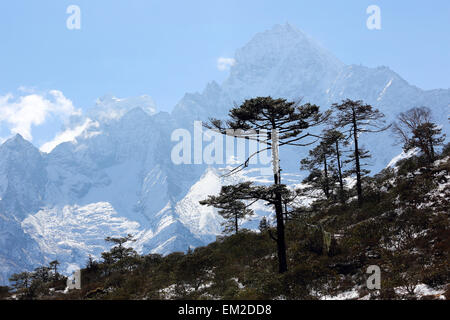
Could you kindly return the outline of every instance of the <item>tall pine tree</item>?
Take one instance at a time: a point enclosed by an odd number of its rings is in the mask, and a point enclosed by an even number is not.
[[[308,103],[303,105],[299,105],[293,102],[289,102],[284,99],[274,99],[270,97],[259,97],[253,99],[247,100],[241,105],[230,110],[229,115],[230,119],[224,122],[216,119],[210,119],[210,123],[207,127],[215,129],[224,134],[252,139],[266,145],[272,152],[272,156],[273,160],[272,164],[274,179],[274,192],[275,200],[273,204],[275,209],[277,228],[277,246],[279,266],[279,273],[287,272],[286,244],[285,237],[285,229],[283,213],[283,203],[282,194],[279,187],[281,184],[281,172],[279,154],[279,147],[288,145],[299,146],[306,146],[299,141],[312,135],[308,133],[303,133],[306,129],[319,124],[327,120],[328,112],[324,115],[319,112],[319,107]],[[255,138],[254,131],[265,132],[269,133],[267,139]],[[242,129],[250,132],[247,136],[241,132]],[[248,165],[248,160],[239,167],[242,168]]]
[[[369,151],[360,148],[360,135],[366,133],[371,133],[380,132],[388,129],[390,127],[385,125],[384,114],[377,109],[374,109],[371,105],[365,104],[360,100],[356,101],[347,99],[338,104],[333,104],[333,107],[337,112],[335,124],[336,128],[340,128],[345,135],[353,140],[353,153],[350,160],[354,167],[353,171],[356,176],[356,186],[359,205],[361,205],[363,201],[362,177],[369,172],[363,168],[362,159],[370,157]]]

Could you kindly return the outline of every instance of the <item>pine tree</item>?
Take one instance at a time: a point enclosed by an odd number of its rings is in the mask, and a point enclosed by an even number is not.
[[[328,145],[334,145],[334,148],[332,156],[334,156],[337,167],[337,178],[339,185],[339,197],[342,203],[345,199],[344,179],[347,174],[343,169],[343,158],[342,154],[343,154],[342,146],[346,146],[349,144],[346,140],[344,135],[340,132],[336,130],[330,130],[325,131],[324,139]]]
[[[442,129],[435,124],[430,122],[428,122],[421,125],[413,131],[413,136],[410,140],[408,148],[409,149],[416,147],[420,148],[428,158],[430,165],[435,159],[435,151],[436,147],[441,146],[445,140],[445,135],[442,135]]]
[[[360,148],[359,136],[364,133],[371,133],[380,132],[388,129],[390,127],[385,125],[384,114],[370,105],[364,104],[361,100],[355,101],[348,99],[347,100],[343,100],[341,104],[333,104],[333,107],[337,112],[335,124],[336,128],[341,128],[346,136],[353,139],[353,153],[351,160],[354,166],[353,172],[356,176],[356,184],[358,200],[360,206],[363,201],[362,178],[370,171],[362,169],[363,164],[361,162],[362,159],[370,157],[369,151]]]
[[[98,262],[94,260],[92,256],[89,254],[88,260],[86,264],[86,268],[88,271],[92,271],[97,269],[98,267]]]
[[[318,189],[322,190],[328,200],[334,198],[336,185],[339,184],[339,190],[337,193],[342,202],[344,199],[344,183],[343,179],[346,174],[343,170],[342,149],[342,144],[346,144],[345,138],[343,134],[335,130],[326,130],[322,133],[322,137],[320,142],[314,149],[310,150],[309,155],[307,158],[301,160],[301,169],[310,171],[309,175],[303,182],[312,186],[303,190],[307,193],[311,189]]]
[[[269,224],[266,217],[263,217],[260,221],[259,225],[259,229],[261,233],[263,233],[269,229]]]
[[[253,215],[253,211],[242,201],[236,200],[234,195],[230,193],[230,186],[225,186],[221,188],[221,193],[217,196],[209,196],[207,200],[201,201],[200,202],[201,205],[206,205],[213,206],[221,210],[217,211],[225,220],[224,226],[225,226],[224,233],[230,233],[234,231],[237,234],[239,230],[239,221],[249,216]]]
[[[129,234],[125,237],[115,238],[109,237],[105,238],[105,241],[108,242],[115,244],[115,245],[111,250],[112,255],[114,260],[120,260],[127,256],[128,256],[134,252],[135,251],[131,248],[124,247],[124,244],[128,242],[132,242],[136,241],[131,234]]]
[[[442,134],[442,129],[438,128],[436,124],[432,122],[432,113],[430,109],[426,107],[411,108],[408,111],[401,113],[397,116],[397,121],[393,123],[393,132],[402,143],[404,151],[408,151],[412,149],[417,148],[424,154],[429,164],[430,164],[435,160],[436,148],[442,145],[445,139],[445,135]]]
[[[12,286],[17,290],[21,290],[23,289],[27,290],[30,286],[32,282],[33,277],[32,273],[28,272],[20,272],[22,273],[17,273],[12,275],[9,279],[10,282],[12,282]]]
[[[105,238],[105,241],[111,243],[116,244],[110,250],[109,252],[104,252],[101,254],[105,264],[111,269],[114,265],[119,271],[125,271],[133,261],[132,261],[134,257],[137,257],[137,252],[133,248],[129,247],[125,247],[124,244],[128,242],[132,242],[136,241],[130,233],[125,237],[121,237],[117,238],[109,237]]]
[[[33,273],[33,280],[41,281],[43,283],[47,283],[51,279],[51,275],[50,272],[51,268],[43,266],[35,269]]]
[[[334,168],[332,166],[331,156],[334,153],[333,146],[323,139],[315,148],[309,151],[309,156],[301,161],[301,168],[310,171],[310,174],[304,182],[312,184],[314,188],[316,187],[322,190],[325,195],[327,199],[330,199],[332,191],[333,179],[332,180]]]
[[[412,149],[417,148],[424,154],[429,164],[431,164],[435,159],[435,148],[442,145],[445,139],[445,135],[442,135],[442,131],[436,124],[432,122],[432,113],[430,109],[426,107],[419,107],[410,109],[404,113],[400,113],[397,117],[397,121],[393,123],[393,132],[402,143],[404,151],[408,151]]]
[[[324,115],[319,112],[319,107],[308,103],[303,105],[298,105],[293,102],[289,102],[284,99],[274,99],[270,97],[260,97],[247,100],[240,106],[230,110],[229,115],[230,119],[225,122],[215,119],[210,119],[210,124],[206,127],[215,129],[224,134],[255,140],[267,146],[267,149],[259,150],[256,154],[268,149],[272,150],[272,167],[274,175],[274,186],[281,186],[281,172],[279,154],[279,147],[287,145],[300,146],[306,146],[298,141],[313,136],[310,133],[302,134],[304,131],[312,126],[322,123],[327,120],[329,113]],[[278,188],[274,188],[276,201],[273,203],[275,209],[277,228],[277,246],[279,265],[279,272],[283,273],[287,271],[287,266],[285,232],[283,209],[283,201],[282,196]],[[267,139],[255,138],[255,131],[264,132],[269,134]],[[246,162],[236,169],[241,169],[247,166],[249,159]],[[242,134],[242,130],[251,130],[250,134]]]
[[[57,269],[58,265],[60,265],[59,261],[58,260],[54,260],[49,263],[49,267],[52,269],[54,274],[54,278],[55,280],[58,279],[59,273],[58,275]]]

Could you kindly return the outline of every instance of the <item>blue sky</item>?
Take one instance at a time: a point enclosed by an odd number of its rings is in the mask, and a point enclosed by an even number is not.
[[[42,93],[57,90],[73,103],[73,108],[66,106],[73,114],[94,105],[95,99],[109,93],[121,97],[149,94],[155,101],[159,110],[170,111],[186,92],[201,91],[209,80],[222,82],[228,72],[217,70],[218,57],[233,57],[235,50],[245,44],[256,33],[270,28],[275,24],[288,22],[312,36],[344,62],[374,66],[387,65],[411,83],[425,89],[450,88],[450,0],[421,1],[359,0],[333,1],[271,0],[220,1],[210,0],[175,1],[123,0],[15,0],[0,2],[0,99],[8,94],[15,95],[9,102],[32,91]],[[366,8],[374,3],[381,8],[382,29],[374,31],[366,29]],[[66,29],[67,7],[73,4],[81,8],[81,30]],[[45,135],[55,134],[34,124],[33,131]],[[5,127],[0,114],[0,136],[10,129]],[[58,122],[59,117],[51,117],[43,124]],[[55,96],[50,95],[49,100],[54,101]]]

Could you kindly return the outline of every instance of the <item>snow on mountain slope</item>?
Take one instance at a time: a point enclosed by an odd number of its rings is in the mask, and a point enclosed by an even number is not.
[[[208,195],[218,195],[223,184],[222,183],[219,177],[212,169],[208,169],[198,182],[195,183],[191,188],[185,198],[178,202],[175,207],[176,212],[179,214],[181,222],[185,225],[189,226],[190,231],[199,236],[210,235],[219,235],[222,231],[220,224],[223,220],[218,218],[217,214],[214,209],[215,208],[200,205],[199,201],[206,199]]]
[[[43,209],[33,215],[29,215],[21,224],[23,230],[33,238],[39,245],[40,250],[45,257],[45,263],[58,259],[61,263],[61,272],[70,273],[75,265],[83,268],[90,254],[93,258],[99,259],[101,252],[109,250],[110,245],[106,243],[104,239],[109,236],[116,237],[126,236],[128,234],[136,235],[140,232],[138,223],[119,216],[112,206],[106,202],[99,203],[94,203],[84,206],[65,206],[61,208],[56,207]]]
[[[247,44],[236,52],[235,58],[236,62],[230,72],[230,76],[223,85],[223,89],[228,92],[233,92],[232,97],[239,100],[256,96],[264,96],[271,95],[279,97],[294,98],[302,97],[307,101],[319,100],[324,94],[345,65],[314,40],[293,26],[287,25],[277,25],[270,30],[258,34]]]
[[[109,94],[98,99],[95,107],[88,111],[88,117],[98,120],[102,121],[106,121],[114,119],[118,119],[131,110],[135,108],[140,108],[148,114],[153,116],[156,112],[156,106],[154,102],[150,96],[144,95],[138,97],[126,98],[118,98]]]
[[[179,216],[182,223],[187,226],[192,233],[198,236],[204,241],[208,242],[216,236],[222,234],[223,228],[221,224],[225,221],[217,213],[218,210],[212,207],[200,205],[199,201],[204,200],[210,195],[219,195],[222,186],[235,184],[247,181],[251,181],[255,183],[267,184],[272,182],[267,176],[260,176],[260,170],[256,168],[252,168],[239,172],[232,176],[225,176],[223,175],[233,169],[232,165],[220,168],[208,168],[203,175],[191,188],[185,197],[175,205],[175,211]],[[262,216],[270,216],[274,212],[262,202],[256,202],[249,207],[255,211],[254,217],[248,217],[245,221],[241,221],[244,228],[257,229],[260,220]]]
[[[89,120],[96,125],[87,126],[68,141],[58,145],[48,153],[42,153],[31,144],[18,136],[3,143],[0,148],[0,283],[6,283],[10,273],[31,269],[56,257],[67,267],[84,264],[88,254],[98,255],[105,247],[102,237],[117,234],[133,233],[137,240],[133,245],[141,253],[155,252],[164,254],[206,244],[214,239],[221,230],[221,220],[212,208],[203,206],[198,203],[210,194],[218,193],[222,185],[248,180],[269,184],[272,180],[270,170],[263,173],[254,166],[231,178],[221,178],[225,165],[175,165],[171,159],[171,151],[175,144],[171,139],[172,132],[179,128],[188,129],[192,134],[194,120],[206,121],[209,117],[225,118],[229,109],[246,98],[269,95],[319,104],[324,110],[344,98],[361,99],[375,106],[385,113],[389,123],[400,112],[416,106],[426,105],[432,109],[446,133],[450,133],[448,121],[441,116],[449,114],[450,90],[422,90],[409,84],[387,67],[371,68],[344,64],[308,36],[290,25],[278,25],[270,30],[258,34],[246,45],[237,51],[228,79],[221,84],[210,82],[201,93],[187,93],[174,108],[173,113],[157,112],[151,97],[121,98],[106,96],[99,99],[96,105],[83,116],[74,118],[70,128],[76,128]],[[373,152],[374,158],[370,160],[372,173],[382,169],[401,152],[400,146],[391,145],[390,131],[379,134],[362,136],[362,143]],[[302,173],[298,171],[299,160],[307,154],[307,148],[281,149],[283,182],[296,186],[302,179]],[[259,215],[271,215],[271,209],[258,202],[253,207]],[[245,223],[246,227],[257,228],[259,217],[254,217]]]

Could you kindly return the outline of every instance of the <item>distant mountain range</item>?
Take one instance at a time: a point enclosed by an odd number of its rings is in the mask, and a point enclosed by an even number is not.
[[[217,193],[223,184],[249,179],[263,183],[270,180],[253,167],[231,178],[220,178],[224,165],[175,165],[171,160],[171,151],[175,143],[171,141],[171,133],[178,128],[193,130],[193,120],[206,120],[210,117],[224,118],[233,104],[255,96],[270,96],[315,103],[325,108],[345,98],[360,99],[379,108],[391,122],[398,113],[417,106],[429,106],[446,133],[450,133],[448,120],[450,97],[450,90],[439,89],[426,91],[411,85],[387,67],[370,68],[354,65],[346,65],[302,32],[288,24],[275,26],[270,30],[257,34],[249,43],[236,52],[234,65],[227,80],[223,84],[209,83],[202,93],[189,93],[175,106],[172,113],[159,112],[149,96],[126,99],[120,99],[110,96],[102,98],[79,122],[90,123],[76,141],[60,144],[49,153],[42,152],[18,135],[8,140],[0,146],[0,284],[6,283],[11,273],[30,269],[58,258],[62,265],[62,271],[69,272],[84,265],[89,254],[97,258],[108,247],[103,240],[106,236],[118,236],[132,233],[137,240],[134,247],[141,253],[157,252],[165,254],[206,244],[214,240],[221,231],[221,219],[212,208],[199,206],[198,202],[210,194]],[[362,138],[365,145],[374,154],[370,168],[374,173],[385,167],[402,149],[398,146],[394,146],[390,131]],[[300,183],[299,161],[308,150],[290,149],[282,153],[283,180],[290,184]],[[259,215],[268,214],[268,208],[256,205]],[[257,218],[247,222],[248,227],[255,227],[258,222]]]

